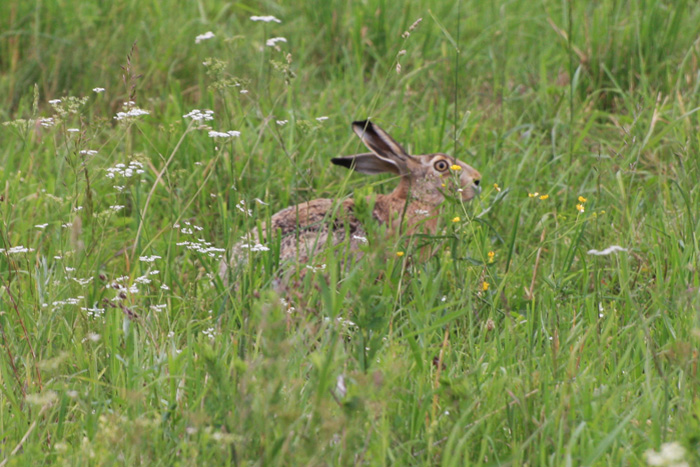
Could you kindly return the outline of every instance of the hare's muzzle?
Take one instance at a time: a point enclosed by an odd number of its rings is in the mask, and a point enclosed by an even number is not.
[[[463,163],[463,169],[460,182],[462,186],[462,199],[465,201],[469,201],[481,193],[481,174],[473,168]]]

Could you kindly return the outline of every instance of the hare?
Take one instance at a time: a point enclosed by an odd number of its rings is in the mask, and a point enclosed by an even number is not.
[[[387,233],[404,232],[410,235],[420,228],[433,235],[437,228],[437,216],[440,204],[444,201],[446,192],[456,190],[464,201],[470,201],[480,190],[480,172],[463,162],[441,153],[422,155],[409,155],[397,142],[378,126],[369,120],[352,122],[352,128],[371,152],[330,159],[332,163],[365,174],[393,173],[401,177],[399,184],[390,194],[377,194],[372,213],[373,219],[387,226]],[[330,199],[316,199],[281,210],[273,215],[268,225],[263,227],[261,233],[255,227],[232,250],[231,265],[244,261],[248,254],[247,249],[272,240],[272,236],[280,235],[280,259],[307,263],[315,251],[320,251],[328,244],[335,246],[347,239],[351,250],[359,254],[360,244],[366,242],[365,230],[353,213],[355,205],[353,198],[340,202]],[[219,273],[224,278],[228,267],[224,260],[221,265]]]

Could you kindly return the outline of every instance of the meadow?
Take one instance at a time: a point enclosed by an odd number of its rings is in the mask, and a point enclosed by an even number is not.
[[[510,465],[515,466],[700,465],[700,240],[700,65],[700,4],[682,0],[522,1],[332,0],[238,2],[154,0],[32,2],[0,1],[0,465]],[[243,234],[282,208],[314,198],[369,198],[394,189],[397,177],[360,175],[332,165],[330,158],[366,151],[350,129],[351,121],[372,118],[414,154],[446,151],[481,171],[483,193],[470,203],[445,202],[438,235],[392,236],[368,221],[368,248],[361,260],[345,259],[335,250],[322,251],[310,265],[279,262],[279,241],[263,245],[223,280],[216,271]],[[438,252],[428,260],[417,254],[427,244]]]

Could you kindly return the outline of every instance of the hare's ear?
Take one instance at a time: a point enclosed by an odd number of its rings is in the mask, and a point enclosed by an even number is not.
[[[354,131],[371,151],[381,159],[397,162],[401,165],[405,166],[405,162],[410,158],[402,146],[398,143],[382,129],[368,120],[353,122],[352,126]]]
[[[334,164],[342,166],[355,171],[366,174],[393,173],[399,175],[401,171],[398,165],[392,160],[380,158],[375,153],[365,153],[354,155],[334,158],[330,161]]]

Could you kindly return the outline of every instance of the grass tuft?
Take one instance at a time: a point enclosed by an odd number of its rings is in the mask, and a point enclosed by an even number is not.
[[[227,3],[123,0],[112,2],[0,2],[0,290],[0,466],[42,463],[275,464],[522,465],[696,465],[699,461],[698,347],[700,336],[698,76],[700,7],[689,1],[509,2],[407,2],[398,10],[384,0],[356,2]],[[412,153],[449,152],[481,171],[483,194],[468,205],[449,199],[439,216],[440,234],[393,238],[371,220],[373,195],[390,191],[397,180],[339,171],[329,159],[363,151],[349,124],[366,117],[378,121]],[[314,198],[358,198],[357,214],[366,224],[368,243],[362,259],[348,257],[347,245],[321,251],[311,264],[280,264],[278,238],[248,251],[249,259],[220,278],[216,272],[242,236],[284,207]]]

